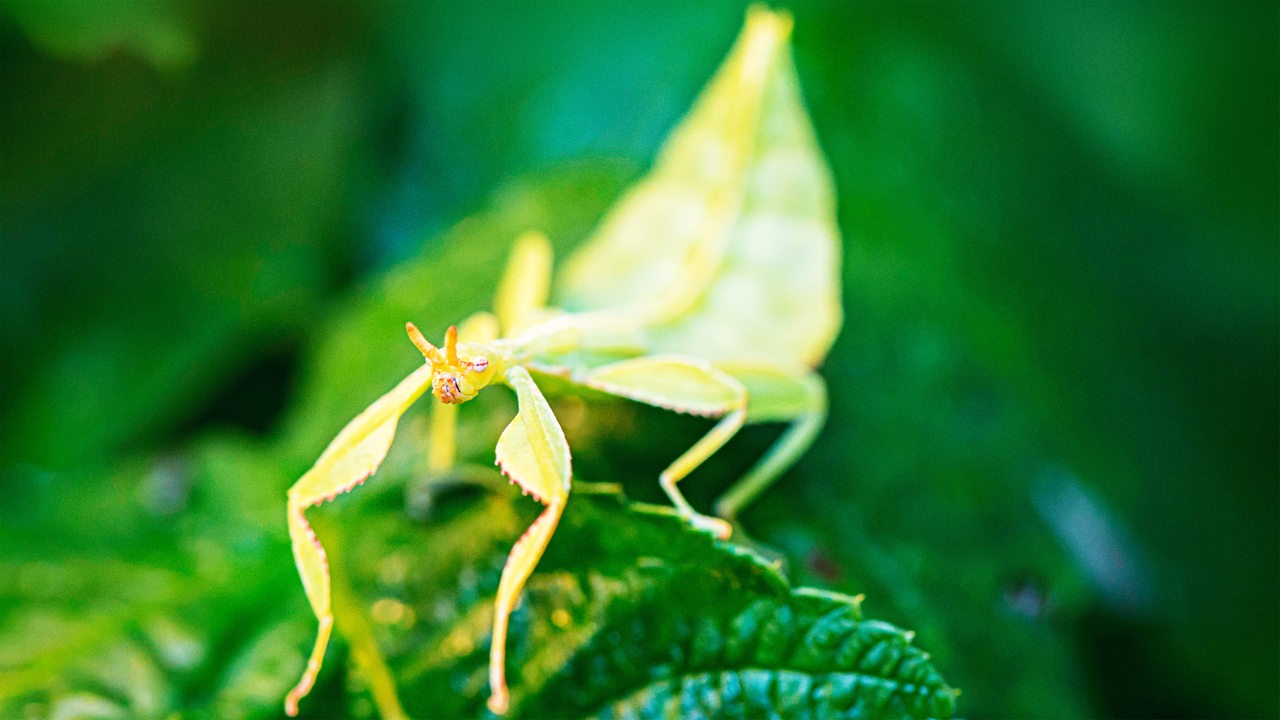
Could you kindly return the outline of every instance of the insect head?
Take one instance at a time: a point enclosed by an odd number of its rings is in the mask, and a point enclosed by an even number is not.
[[[432,392],[442,403],[459,404],[474,398],[478,392],[490,383],[495,373],[495,364],[477,348],[465,344],[460,347],[457,342],[457,326],[450,326],[447,331],[443,352],[426,340],[413,323],[406,323],[406,329],[411,340],[423,355],[427,362],[433,366]]]

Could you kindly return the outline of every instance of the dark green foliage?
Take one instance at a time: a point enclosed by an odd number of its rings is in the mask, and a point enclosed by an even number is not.
[[[851,712],[853,717],[948,717],[955,695],[904,632],[863,618],[856,598],[792,589],[775,568],[754,553],[691,531],[668,508],[630,505],[614,494],[597,491],[576,498],[513,620],[511,660],[515,717],[656,714],[671,703],[716,717],[755,716],[765,712]],[[240,443],[214,439],[185,454],[116,478],[117,508],[135,514],[117,528],[133,538],[114,547],[115,558],[96,558],[102,546],[87,538],[37,562],[30,558],[2,568],[14,581],[18,609],[4,625],[8,670],[0,678],[0,716],[161,717],[175,710],[223,718],[272,714],[301,667],[311,619],[299,593],[281,593],[295,582],[286,543],[266,510],[284,511],[278,499],[261,497],[241,478],[276,476],[258,452]],[[374,634],[387,654],[409,714],[419,717],[483,716],[493,593],[511,540],[533,516],[533,504],[514,491],[456,493],[436,501],[435,520],[415,525],[400,510],[394,475],[336,516],[316,522],[334,558],[339,627],[358,632],[351,613],[372,613]],[[176,533],[149,532],[155,508],[145,505],[158,483],[177,483],[184,528]],[[334,666],[309,706],[311,715],[331,716],[340,666]],[[47,506],[65,503],[70,484],[60,477],[34,499]],[[34,548],[71,534],[50,516],[34,538]],[[154,559],[126,559],[165,537],[176,550]],[[350,713],[367,712],[356,663]],[[257,518],[228,535],[229,518]]]
[[[4,655],[0,663],[0,717],[164,717],[176,709],[221,717],[260,716],[287,689],[298,663],[296,647],[307,640],[308,626],[297,621],[306,606],[300,598],[279,595],[273,589],[293,579],[294,571],[277,560],[288,547],[274,510],[283,507],[273,487],[283,479],[267,456],[236,439],[210,438],[183,452],[98,470],[29,477],[21,511],[7,508],[0,541],[6,549],[3,566],[5,603],[15,609],[3,618]],[[244,477],[258,478],[258,483],[242,483]]]
[[[512,713],[518,717],[662,715],[658,710],[676,703],[679,716],[750,717],[769,712],[851,713],[851,717],[950,717],[955,695],[905,633],[887,624],[863,619],[857,598],[791,589],[779,572],[756,554],[691,531],[668,508],[625,504],[618,496],[598,491],[574,496],[561,527],[526,589],[525,601],[512,618],[509,670],[513,686]],[[374,523],[363,519],[383,501],[368,500],[357,515],[324,526],[326,544],[335,536],[357,594],[369,604],[381,601],[400,622],[376,629],[410,715],[438,717],[483,715],[492,599],[510,538],[532,519],[534,505],[510,489],[501,497],[442,499],[438,512],[452,517],[412,528],[390,516]],[[350,561],[388,547],[393,554],[355,565]]]
[[[565,251],[644,165],[733,38],[742,8],[699,3],[584,3],[545,13],[538,4],[257,4],[5,2],[0,14],[0,606],[0,716],[275,717],[315,631],[284,538],[283,493],[345,421],[419,361],[401,333],[408,318],[434,333],[489,303],[493,279],[515,233],[539,226]],[[1274,3],[818,3],[796,3],[796,68],[838,187],[848,322],[823,371],[832,389],[832,417],[817,447],[743,518],[751,535],[783,555],[791,582],[866,596],[868,614],[917,631],[969,717],[1276,716],[1280,616],[1278,267],[1276,61],[1280,22]],[[411,440],[361,492],[317,510],[364,605],[394,591],[419,614],[413,627],[374,623],[411,709],[481,693],[485,605],[506,547],[535,508],[509,490],[441,498],[423,521]],[[582,479],[601,481],[624,466],[627,497],[660,503],[653,476],[705,426],[687,417],[548,388],[566,424]],[[373,708],[340,640],[306,712],[367,716]],[[552,629],[551,613],[597,607],[535,581],[548,606],[528,600],[517,613],[524,673],[557,666],[555,657],[530,658]],[[749,681],[708,668],[620,689],[609,701],[641,709],[678,697]],[[776,432],[753,427],[685,484],[702,509]],[[462,457],[488,466],[511,401],[496,390],[465,410]],[[1127,575],[1070,545],[1071,507],[1103,521]],[[455,676],[436,662],[451,611],[470,606],[468,667]],[[545,580],[582,590],[570,544],[548,554]],[[718,653],[721,622],[685,630],[697,655]],[[430,534],[471,514],[490,521],[478,539]],[[568,514],[616,512],[618,501],[576,494]],[[528,704],[557,702],[567,685],[545,674]],[[634,551],[596,572],[619,579],[638,561]],[[430,587],[442,588],[442,619],[423,620]],[[474,573],[450,573],[443,558],[473,557]],[[403,589],[374,582],[388,560]],[[773,688],[807,681],[776,674]]]

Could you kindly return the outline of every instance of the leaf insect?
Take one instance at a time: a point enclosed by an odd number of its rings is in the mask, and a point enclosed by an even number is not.
[[[496,595],[489,673],[489,710],[504,715],[510,704],[504,660],[509,616],[564,513],[572,486],[571,452],[563,432],[535,378],[558,375],[580,385],[668,410],[717,419],[713,427],[659,474],[658,481],[679,513],[697,528],[727,539],[733,518],[807,449],[827,415],[825,386],[813,369],[825,355],[840,324],[838,239],[830,178],[802,105],[787,47],[791,17],[752,7],[744,31],[723,66],[663,148],[652,171],[625,194],[560,275],[561,310],[548,309],[552,259],[548,238],[533,231],[518,238],[495,296],[494,314],[479,313],[446,332],[442,347],[433,346],[411,322],[405,328],[425,363],[347,424],[288,493],[288,523],[296,565],[320,629],[305,672],[284,703],[291,717],[315,682],[334,622],[326,555],[304,512],[356,487],[377,469],[390,447],[399,417],[428,389],[435,398],[430,448],[433,468],[443,470],[452,460],[457,407],[492,384],[506,385],[516,393],[518,412],[496,442],[496,464],[526,493],[546,507],[511,549]],[[716,504],[717,518],[696,511],[677,485],[747,423],[789,423],[777,442]]]

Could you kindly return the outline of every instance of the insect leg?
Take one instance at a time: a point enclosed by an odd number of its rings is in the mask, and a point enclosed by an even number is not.
[[[491,696],[487,704],[490,710],[500,715],[508,711],[509,695],[505,673],[506,642],[510,617],[525,583],[534,570],[553,534],[563,511],[568,494],[562,498],[550,502],[513,547],[503,571],[495,601],[494,629],[490,654],[490,680]]]
[[[811,446],[827,415],[827,397],[825,384],[816,373],[794,374],[756,370],[752,372],[739,372],[729,369],[730,373],[741,380],[748,389],[750,404],[747,423],[789,421],[791,425],[748,473],[735,482],[716,503],[716,515],[731,521],[736,520],[737,514],[763,492]]]
[[[517,393],[518,413],[501,435],[496,448],[497,461],[504,473],[546,507],[513,547],[503,571],[495,605],[494,631],[490,653],[490,680],[491,696],[487,707],[496,714],[505,714],[510,701],[505,673],[505,653],[509,619],[525,583],[541,558],[555,530],[569,496],[571,479],[570,451],[562,430],[545,399],[526,369],[517,365],[506,372],[505,380]]]
[[[431,411],[427,465],[427,469],[432,477],[438,477],[454,466],[456,455],[456,430],[458,406],[447,403],[434,403]]]
[[[456,437],[458,406],[453,403],[432,403],[428,435],[427,476],[423,481],[424,487],[429,487],[441,479],[455,466],[457,449]],[[486,312],[477,312],[458,325],[457,338],[460,343],[489,343],[497,337],[498,322],[495,316]],[[422,343],[429,348],[424,353],[428,360],[432,359],[429,343],[422,339]],[[413,327],[409,336],[421,338],[421,334]],[[415,338],[415,345],[420,341]]]
[[[310,692],[316,680],[333,625],[329,568],[324,549],[305,516],[305,511],[352,489],[361,483],[378,468],[390,447],[400,415],[429,387],[432,367],[424,364],[346,425],[312,467],[288,491],[288,526],[295,560],[303,586],[319,625],[317,638],[302,678],[286,697],[285,710],[290,717],[297,714],[299,700]]]
[[[677,487],[677,483],[705,461],[730,439],[743,424],[746,416],[745,408],[740,407],[727,414],[703,437],[660,474],[659,483],[677,508],[696,526],[711,531],[722,539],[728,538],[731,533],[731,527],[721,519],[704,515],[698,512],[691,506]]]
[[[552,264],[552,251],[550,243],[546,236],[539,232],[530,231],[519,236],[516,240],[494,299],[494,308],[504,337],[513,337],[534,323],[545,308],[549,293]]]
[[[660,484],[678,510],[696,526],[710,530],[722,537],[728,537],[731,528],[724,521],[698,513],[687,501],[676,485],[727,442],[743,424],[747,416],[747,391],[738,380],[703,361],[681,356],[648,356],[606,365],[587,372],[578,379],[584,384],[617,395],[682,413],[721,418],[714,427],[661,473]]]
[[[326,555],[322,546],[304,515],[304,510],[312,504],[304,501],[296,501],[291,498],[288,507],[288,524],[295,561],[307,595],[319,625],[318,634],[303,675],[294,688],[290,690],[285,701],[285,712],[289,717],[297,716],[299,700],[310,692],[318,675],[333,625],[333,616],[330,601],[329,573]]]
[[[429,440],[428,470],[433,477],[439,477],[454,466],[456,461],[456,434],[458,406],[453,403],[433,403]],[[486,312],[479,312],[470,316],[458,326],[457,337],[458,342],[477,344],[492,342],[498,336],[498,321],[494,315]]]

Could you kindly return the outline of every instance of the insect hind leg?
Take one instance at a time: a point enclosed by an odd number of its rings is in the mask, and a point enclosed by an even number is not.
[[[723,520],[697,512],[679,490],[678,483],[723,446],[745,422],[747,417],[747,392],[741,382],[705,361],[678,355],[665,355],[636,358],[598,367],[577,378],[582,383],[611,394],[681,413],[720,418],[714,427],[666,468],[659,477],[659,483],[679,512],[695,526],[726,539],[732,527]]]
[[[816,373],[793,374],[776,370],[758,369],[746,370],[727,368],[729,372],[747,386],[750,402],[747,423],[790,421],[790,425],[754,466],[725,492],[716,503],[715,510],[718,516],[735,523],[740,512],[763,493],[809,449],[827,418],[827,396],[825,384]]]

